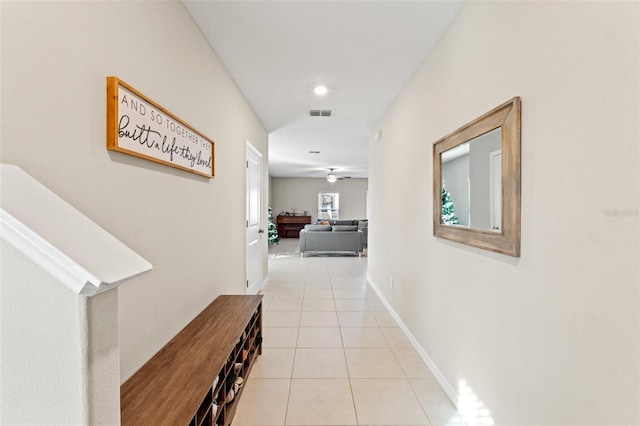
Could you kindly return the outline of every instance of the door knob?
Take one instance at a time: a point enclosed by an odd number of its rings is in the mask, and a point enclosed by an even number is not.
[[[259,231],[257,231],[261,234],[265,232],[264,231],[263,229],[259,229]]]

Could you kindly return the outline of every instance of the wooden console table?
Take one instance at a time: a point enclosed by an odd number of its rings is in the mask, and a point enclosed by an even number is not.
[[[311,216],[296,216],[278,215],[276,219],[278,235],[282,238],[299,238],[299,234],[300,230],[304,228],[305,225],[311,223]]]
[[[197,426],[231,425],[239,399],[242,394],[243,385],[231,396],[237,377],[243,377],[245,383],[254,362],[262,350],[262,296],[224,295],[217,298],[121,386],[121,425],[174,425]]]

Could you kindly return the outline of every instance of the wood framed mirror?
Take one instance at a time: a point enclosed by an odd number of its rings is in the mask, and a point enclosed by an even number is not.
[[[521,185],[521,101],[519,97],[515,97],[433,143],[433,234],[437,237],[516,257],[520,257],[521,212],[520,207]]]

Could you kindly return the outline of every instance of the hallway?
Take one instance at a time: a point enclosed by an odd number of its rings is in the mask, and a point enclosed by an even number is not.
[[[246,384],[233,426],[266,425],[423,425],[451,426],[465,423],[376,294],[366,283],[367,257],[309,256],[301,258],[297,252],[298,239],[282,239],[278,245],[270,248],[269,265],[270,282],[264,290],[264,353],[257,361]]]

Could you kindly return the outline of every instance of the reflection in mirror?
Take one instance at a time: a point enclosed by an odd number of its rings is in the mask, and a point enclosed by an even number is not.
[[[502,191],[501,152],[501,128],[499,127],[481,135],[467,142],[441,153],[442,171],[442,224],[500,232],[501,228]]]

